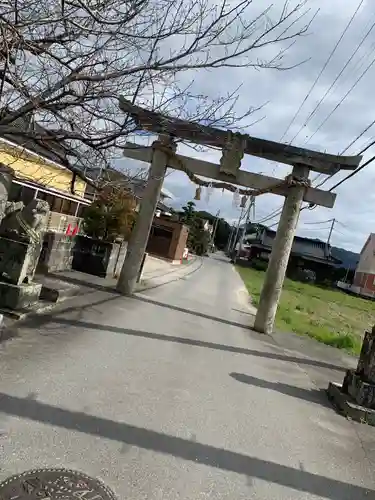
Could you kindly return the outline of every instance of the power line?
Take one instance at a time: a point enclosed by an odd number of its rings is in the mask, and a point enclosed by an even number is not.
[[[357,137],[343,150],[343,154],[344,153],[356,142],[375,124],[375,118]]]
[[[375,21],[362,39],[359,43],[354,51],[343,67],[340,72],[322,97],[318,102],[312,111],[307,118],[304,124],[300,128],[299,130],[291,140],[292,143],[311,119],[319,108],[327,96],[331,91],[344,72],[351,62],[361,47],[368,37],[375,26]]]
[[[314,88],[328,65],[339,45],[352,23],[363,3],[363,0],[359,4],[335,46],[313,84],[288,126],[281,138],[280,141],[284,138]],[[353,53],[336,78],[307,119],[305,123],[290,142],[292,142],[315,113],[325,98],[329,93],[350,63],[371,32],[375,25],[374,22],[362,39]],[[305,143],[309,142],[320,129],[338,108],[374,64],[375,60],[373,60],[367,67],[347,93],[316,130]],[[341,154],[342,154],[354,144],[375,122],[375,121],[367,127]],[[317,187],[322,186],[329,179],[333,176],[327,176]],[[375,144],[375,140],[370,144],[360,154]],[[319,174],[313,179],[314,183],[323,174]],[[375,45],[368,54],[369,55],[374,51]],[[301,210],[308,208],[308,206],[304,206]]]
[[[348,228],[348,225],[345,224],[337,220],[336,219],[336,223],[337,223],[344,227],[344,228]]]
[[[374,156],[371,158],[362,165],[348,175],[343,179],[330,188],[329,191],[331,191],[334,189],[335,189],[344,183],[344,182],[353,177],[370,164],[374,161],[375,161],[375,156]]]
[[[282,204],[278,209],[276,209],[265,216],[261,219],[255,222],[257,224],[261,224],[265,222],[269,221],[275,218],[276,217],[280,216],[283,208]],[[330,219],[326,221],[312,222],[303,222],[303,224],[311,225],[316,224],[321,224],[325,223],[332,222],[333,219]],[[308,206],[307,204],[306,206],[301,208],[301,211],[309,207]],[[276,223],[272,225],[275,225],[279,222],[276,222]]]
[[[337,228],[334,228],[334,232],[344,236],[348,236],[346,234],[341,231],[336,229]]]
[[[375,144],[375,140],[372,140],[366,147],[359,152],[359,155],[361,155],[365,152],[371,147]]]
[[[321,123],[313,134],[306,140],[304,144],[308,143],[317,133],[324,125],[334,113],[341,105],[346,99],[349,95],[354,89],[375,63],[375,57],[371,62],[358,78],[354,83],[352,86],[342,98],[339,102],[328,115]]]
[[[343,155],[365,132],[375,124],[375,120],[373,120],[357,137],[357,138],[353,141],[342,151],[341,151],[340,155]],[[320,187],[333,177],[333,176],[338,174],[338,172],[335,173],[328,176],[321,182],[317,185],[313,187],[318,188]],[[375,140],[374,140],[358,153],[358,156],[361,156],[365,152],[373,145],[375,144]],[[312,182],[315,182],[322,174],[318,174]]]
[[[262,218],[262,219],[256,222],[257,224],[261,224],[262,223],[272,219],[280,215],[282,211],[283,206],[281,206]]]
[[[333,177],[333,176],[338,174],[340,172],[336,172],[334,173],[326,176],[320,183],[313,187],[316,189],[320,187]],[[358,153],[358,156],[362,155],[365,151],[375,144],[375,140],[372,142],[362,150]],[[355,140],[348,146],[342,151],[341,150],[340,155],[343,155],[356,140]],[[320,173],[311,181],[313,182],[317,181],[319,177],[320,177],[325,174]],[[375,124],[375,119],[374,121],[364,130],[369,130],[367,129],[371,128],[372,124]],[[364,132],[359,135],[364,135],[362,134],[366,131],[362,131]],[[357,139],[360,137],[358,135]]]
[[[311,222],[304,222],[303,224],[309,225],[313,225],[327,223],[331,222],[335,219],[331,219],[323,221]]]
[[[355,176],[359,172],[374,161],[375,161],[375,155],[362,165],[348,175],[329,189],[330,192],[338,187],[342,184],[347,180]],[[256,223],[262,223],[272,219],[280,215],[283,207],[281,207],[272,212],[262,220]],[[320,184],[318,184],[315,188],[319,187],[332,178],[334,174],[329,176],[323,180]],[[301,208],[301,212],[307,208],[312,209],[316,208],[316,205],[312,207],[308,204]],[[270,228],[278,224],[279,220],[277,222],[271,225]],[[345,224],[339,222],[339,221],[334,220],[345,227]],[[303,223],[306,224],[314,224],[313,222],[311,223]],[[325,222],[329,222],[335,219],[330,220]],[[315,224],[322,223],[324,222],[318,222]]]
[[[322,231],[329,230],[330,228],[330,226],[326,227],[312,228],[299,228],[302,229],[304,231]]]
[[[287,127],[279,141],[280,143],[286,135],[309,97],[311,93],[314,89],[318,82],[331,60],[341,42],[348,30],[361,7],[365,0],[361,0],[358,5],[355,11],[334,47],[329,56],[305,97]],[[317,16],[319,9],[316,14]]]
[[[341,180],[329,189],[329,191],[331,191],[335,189],[345,182],[347,180],[353,177],[367,166],[372,163],[375,159],[375,156],[374,156],[360,166],[355,170],[349,174],[343,179]],[[315,187],[319,187],[328,180],[332,178],[334,174],[330,176],[323,180],[324,181],[317,186]],[[363,150],[361,153],[358,154],[362,154]],[[375,145],[375,140],[374,143]]]
[[[375,43],[371,43],[369,50],[363,54],[355,64],[353,68],[352,69],[352,73],[357,73],[361,70],[364,65],[365,61],[369,58],[374,51],[375,49]],[[341,84],[347,81],[347,74],[341,81]]]

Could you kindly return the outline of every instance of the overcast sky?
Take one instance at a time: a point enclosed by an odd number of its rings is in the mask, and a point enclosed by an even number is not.
[[[283,135],[289,123],[304,99],[358,5],[359,1],[331,0],[311,0],[312,8],[321,8],[309,31],[309,35],[299,39],[288,53],[286,62],[291,64],[308,59],[306,63],[290,71],[239,69],[224,69],[209,73],[205,71],[194,75],[195,88],[213,96],[231,89],[234,81],[238,84],[242,83],[241,98],[237,106],[245,108],[269,103],[253,118],[267,117],[246,131],[254,136],[278,141]],[[369,68],[366,74],[317,133],[317,129],[375,58],[375,26],[333,89],[301,132],[294,140],[293,144],[331,153],[338,154],[375,119],[375,110],[372,87],[375,75],[375,65]],[[338,220],[333,233],[332,244],[357,252],[361,249],[369,233],[375,230],[375,195],[374,188],[375,162],[338,188],[335,208],[330,210],[320,207],[302,212],[296,234],[326,240],[330,224],[308,224],[334,218]],[[289,142],[306,122],[308,116],[337,76],[375,20],[375,0],[365,0],[362,6],[328,66],[285,137],[283,142]],[[222,216],[231,221],[238,217],[239,209],[233,206],[233,195],[215,191],[207,202],[205,192],[197,207],[215,214],[219,208]],[[194,197],[195,187],[181,172],[170,172],[164,186],[175,195],[174,206],[180,206]],[[241,168],[283,178],[290,171],[290,167],[274,164],[246,155]],[[275,195],[265,195],[257,198],[255,221],[260,220],[282,205],[283,198]],[[375,135],[375,125],[345,153],[357,154]],[[180,153],[215,161],[219,161],[219,154],[213,151],[199,154],[185,146],[180,149]],[[339,174],[324,184],[324,188],[329,188],[344,176]],[[375,146],[364,155],[364,160],[375,154]],[[266,223],[270,225],[278,221],[276,217]],[[274,0],[273,4],[284,3],[284,0]],[[313,172],[310,177],[314,179],[317,174]],[[190,78],[187,73],[182,78]]]

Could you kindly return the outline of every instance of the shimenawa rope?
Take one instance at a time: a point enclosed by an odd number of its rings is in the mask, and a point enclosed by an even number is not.
[[[304,178],[298,178],[290,174],[281,181],[274,184],[276,185],[261,189],[239,189],[235,186],[226,182],[218,181],[206,181],[201,179],[191,172],[181,160],[175,152],[175,148],[173,144],[169,145],[159,141],[155,141],[152,145],[152,149],[164,152],[169,158],[173,158],[178,164],[181,169],[188,177],[192,182],[199,186],[206,187],[211,187],[219,189],[224,189],[233,193],[237,192],[243,196],[257,196],[273,192],[277,189],[284,186],[288,187],[301,186],[307,188],[311,186],[311,180]],[[235,178],[232,182],[236,182]]]

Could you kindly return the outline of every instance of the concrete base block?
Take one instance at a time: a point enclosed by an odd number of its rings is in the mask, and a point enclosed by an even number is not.
[[[2,282],[0,282],[0,308],[7,308],[13,310],[17,310],[24,309],[37,302],[41,293],[42,285],[35,283],[18,285]]]
[[[343,391],[351,396],[356,403],[375,410],[375,384],[365,381],[361,377],[361,376],[355,373],[355,370],[348,370],[344,379],[343,386]]]
[[[356,403],[349,394],[345,394],[341,385],[334,383],[330,382],[327,391],[328,397],[335,407],[346,416],[346,417],[361,423],[366,423],[370,425],[375,426],[375,410],[367,408],[363,406]]]

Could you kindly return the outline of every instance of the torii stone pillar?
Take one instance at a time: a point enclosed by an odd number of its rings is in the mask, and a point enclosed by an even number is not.
[[[145,188],[137,217],[136,223],[132,231],[128,245],[126,256],[117,285],[117,290],[124,295],[130,295],[134,292],[143,258],[145,253],[152,224],[163,183],[168,160],[168,154],[161,148],[157,148],[158,144],[167,147],[171,147],[171,141],[169,137],[162,135],[154,145],[152,159],[149,171],[147,184]]]

